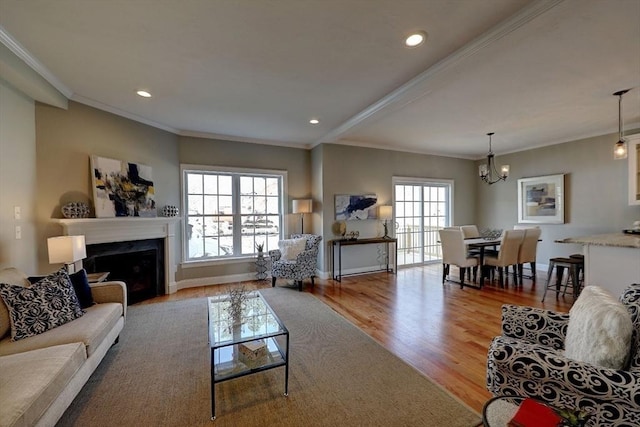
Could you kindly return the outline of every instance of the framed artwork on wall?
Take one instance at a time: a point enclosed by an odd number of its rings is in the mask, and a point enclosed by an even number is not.
[[[153,217],[157,216],[151,167],[142,164],[95,156],[91,156],[92,186],[96,217],[122,217],[126,216]]]
[[[377,201],[377,196],[374,194],[362,194],[358,195],[335,195],[335,220],[354,220],[377,219],[377,211],[375,208]]]
[[[565,222],[564,217],[564,174],[553,175],[518,179],[518,223],[524,223],[551,224],[560,224]]]

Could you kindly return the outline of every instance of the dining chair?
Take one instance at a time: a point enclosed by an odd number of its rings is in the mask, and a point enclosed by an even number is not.
[[[473,280],[475,283],[477,275],[478,257],[468,257],[462,231],[453,229],[444,229],[439,231],[440,240],[442,249],[443,274],[442,279],[443,285],[450,272],[450,266],[455,264],[460,270],[460,284],[463,289],[465,280],[465,274],[468,268],[473,270]]]
[[[525,235],[525,230],[505,230],[503,233],[499,251],[497,255],[489,255],[484,257],[484,264],[483,268],[486,266],[497,268],[499,273],[499,282],[501,287],[504,287],[504,275],[508,273],[508,266],[514,266],[514,270],[517,270],[519,251]],[[514,276],[514,282],[517,286],[517,273]],[[493,278],[493,268],[491,272],[492,280]]]
[[[459,227],[462,232],[465,239],[472,238],[477,238],[481,237],[481,235],[477,226],[475,225],[463,225]]]
[[[536,227],[537,228],[528,228],[524,229],[524,237],[518,253],[518,258],[517,271],[513,274],[517,273],[521,284],[523,283],[524,264],[529,262],[531,270],[531,274],[530,278],[535,281],[536,277],[536,257],[538,241],[541,235],[541,229]]]

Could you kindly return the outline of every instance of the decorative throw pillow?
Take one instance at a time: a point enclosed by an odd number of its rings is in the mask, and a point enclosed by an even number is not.
[[[288,239],[279,241],[278,244],[279,249],[282,255],[281,259],[289,261],[295,261],[298,255],[304,251],[306,243],[306,238],[300,238],[298,239]]]
[[[83,309],[87,308],[95,304],[92,295],[92,293],[87,274],[85,270],[83,269],[74,273],[68,274],[81,307]],[[43,277],[41,276],[32,276],[27,279],[33,284],[39,282]]]
[[[633,328],[630,315],[625,306],[614,298],[610,293],[598,286],[585,286],[569,313],[569,321],[565,343],[565,356],[572,359],[614,369],[622,369],[625,365],[630,352],[631,339]]]
[[[39,334],[81,317],[83,313],[68,275],[63,269],[46,277],[29,287],[25,287],[6,284],[0,284],[0,295],[8,307],[10,316],[12,341],[15,341]]]

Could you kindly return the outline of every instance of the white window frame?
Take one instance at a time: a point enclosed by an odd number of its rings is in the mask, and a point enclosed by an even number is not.
[[[241,226],[235,227],[233,233],[234,251],[233,255],[211,257],[200,259],[187,259],[188,247],[188,223],[187,200],[188,194],[185,177],[188,172],[197,173],[212,173],[259,176],[278,176],[281,180],[279,207],[280,214],[279,231],[279,239],[288,234],[286,215],[286,200],[288,200],[287,190],[288,186],[287,177],[287,171],[281,170],[250,168],[241,168],[220,166],[180,164],[181,209],[183,213],[182,230],[182,246],[181,265],[186,268],[193,267],[203,267],[208,265],[229,264],[243,262],[255,258],[254,254],[241,255],[235,250],[235,246],[241,244]],[[240,209],[238,208],[239,188],[234,183],[233,194],[233,217],[241,217]]]

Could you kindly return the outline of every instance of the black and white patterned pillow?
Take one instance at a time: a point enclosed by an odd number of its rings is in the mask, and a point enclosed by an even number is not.
[[[9,315],[11,323],[11,332],[12,342],[39,334],[81,317],[84,313],[80,305],[68,274],[63,269],[46,277],[29,287],[18,286],[7,284],[0,284],[0,295],[9,309]]]

